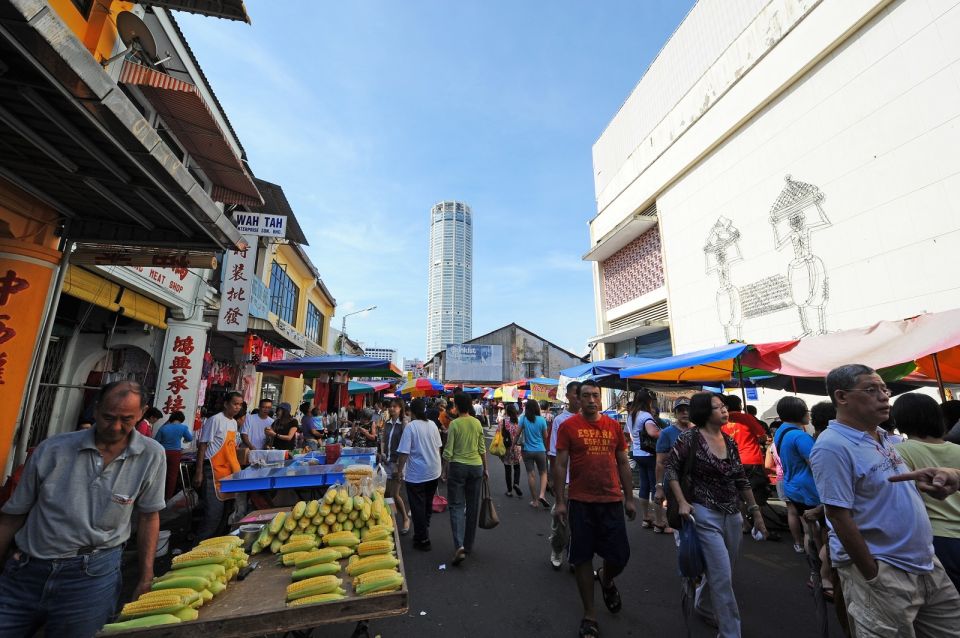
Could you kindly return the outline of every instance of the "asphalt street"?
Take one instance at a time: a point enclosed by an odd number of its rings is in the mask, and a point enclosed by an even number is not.
[[[582,611],[573,576],[566,567],[556,572],[549,563],[550,513],[528,507],[528,498],[506,498],[502,463],[494,459],[491,465],[491,485],[501,522],[494,530],[479,530],[474,552],[457,568],[449,564],[454,552],[447,513],[434,515],[431,526],[432,551],[414,551],[409,536],[403,537],[402,546],[410,593],[409,614],[370,622],[370,636],[389,638],[512,636],[576,636]],[[741,611],[744,638],[817,638],[812,596],[805,584],[808,574],[804,557],[795,554],[785,532],[783,542],[757,542],[744,535],[735,575],[735,590]],[[627,524],[632,553],[629,565],[617,581],[623,601],[623,610],[615,616],[607,612],[596,589],[601,636],[686,636],[686,628],[680,606],[680,588],[673,537],[642,528],[638,520]],[[346,638],[353,634],[354,624],[323,627],[314,636]],[[690,623],[693,638],[715,637],[716,631],[694,617]],[[831,636],[843,636],[829,604]],[[527,491],[525,479],[521,490]]]

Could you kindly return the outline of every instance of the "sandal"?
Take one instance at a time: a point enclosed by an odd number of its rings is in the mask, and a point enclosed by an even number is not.
[[[578,636],[582,638],[587,637],[599,638],[600,634],[598,625],[596,621],[585,618],[581,620]]]
[[[652,521],[648,520],[643,520],[641,524],[641,528],[648,529],[652,528]]]
[[[665,526],[660,526],[655,524],[654,523],[653,528],[654,533],[659,534],[664,534],[665,532]]]
[[[604,587],[601,575],[601,571],[599,568],[595,573],[596,580],[600,583],[603,600],[606,607],[612,613],[618,613],[622,608],[622,602],[620,594],[615,584],[612,581],[608,586]]]

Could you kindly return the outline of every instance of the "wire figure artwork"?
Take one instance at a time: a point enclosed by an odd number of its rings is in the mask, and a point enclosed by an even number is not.
[[[789,242],[795,255],[788,266],[787,278],[793,303],[797,306],[803,336],[826,332],[825,309],[829,296],[829,281],[823,261],[813,253],[811,245],[811,232],[832,225],[822,207],[825,196],[817,186],[794,180],[788,174],[785,178],[786,184],[771,209],[769,219],[773,229],[776,249],[780,250]]]
[[[732,225],[731,220],[721,216],[712,227],[703,248],[706,260],[706,274],[716,272],[719,279],[719,287],[716,293],[716,304],[720,321],[723,326],[726,341],[740,340],[743,316],[740,290],[731,282],[730,265],[743,259],[739,245],[740,231]]]

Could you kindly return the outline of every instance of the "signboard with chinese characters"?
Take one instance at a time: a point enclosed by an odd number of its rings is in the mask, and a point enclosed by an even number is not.
[[[256,254],[258,242],[256,236],[244,236],[248,246],[240,250],[231,250],[226,252],[223,273],[223,282],[221,286],[221,297],[217,328],[221,332],[246,332],[248,327],[249,309],[252,296],[252,281],[255,277]]]
[[[45,263],[36,255],[27,256],[8,252],[0,252],[0,396],[5,397],[0,403],[0,468],[5,465],[12,441],[14,430],[23,399],[27,380],[37,345],[37,339],[56,262]],[[47,424],[38,424],[45,428]]]
[[[156,395],[156,406],[166,415],[179,411],[184,413],[189,424],[192,420],[198,402],[201,374],[209,324],[198,322],[189,322],[169,321],[161,361],[161,365]]]
[[[264,213],[239,212],[234,214],[234,220],[240,233],[246,235],[251,235],[264,236],[283,239],[286,238],[286,224],[287,220],[286,216]]]

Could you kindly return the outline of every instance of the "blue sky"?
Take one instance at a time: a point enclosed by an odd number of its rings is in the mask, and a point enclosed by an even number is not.
[[[474,337],[514,321],[562,347],[582,354],[595,331],[591,268],[579,258],[589,247],[587,223],[596,212],[592,174],[591,147],[692,4],[692,0],[570,0],[445,2],[438,0],[340,2],[245,0],[253,25],[179,13],[176,17],[246,149],[253,170],[261,178],[281,184],[310,242],[308,252],[338,303],[336,328],[343,313],[376,304],[377,310],[348,318],[347,334],[369,345],[397,348],[405,357],[424,357],[429,208],[438,201],[452,198],[470,203],[474,214]]]

